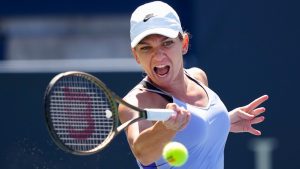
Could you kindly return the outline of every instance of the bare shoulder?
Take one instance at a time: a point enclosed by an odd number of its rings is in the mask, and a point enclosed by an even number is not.
[[[146,108],[165,108],[165,107],[167,103],[162,97],[155,93],[140,89],[140,88],[141,87],[137,86],[127,94],[123,99],[124,100],[132,105],[143,109]],[[135,111],[128,107],[124,105],[120,104],[119,107],[119,117],[121,122],[123,123],[138,116],[138,112]],[[145,121],[143,122],[139,122],[141,125],[142,123],[144,127],[148,127],[151,125],[149,121]]]
[[[153,92],[146,91],[139,83],[135,88],[128,93],[123,99],[127,102],[131,104],[140,108],[155,108],[164,107],[165,102],[166,101],[157,94]]]
[[[206,73],[201,69],[196,67],[194,67],[187,69],[187,72],[195,78],[207,86],[208,86],[208,81]]]
[[[144,102],[139,99],[140,94],[141,95],[144,95],[142,91],[138,89],[134,88],[123,98],[123,100],[134,106],[138,107],[143,108],[141,104],[139,104]],[[122,104],[120,104],[118,108],[120,121],[123,123],[129,120],[138,116],[137,112],[130,108]]]

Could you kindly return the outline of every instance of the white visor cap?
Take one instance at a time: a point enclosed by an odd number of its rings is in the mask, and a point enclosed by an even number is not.
[[[130,29],[131,47],[133,48],[144,38],[149,35],[154,34],[159,34],[171,38],[176,38],[180,32],[182,35],[183,33],[179,17],[175,10],[167,4],[163,2],[159,1],[155,1],[153,2],[147,3],[138,7],[132,14],[130,22]]]

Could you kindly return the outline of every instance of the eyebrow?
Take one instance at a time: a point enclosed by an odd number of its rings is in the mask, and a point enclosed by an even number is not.
[[[141,41],[136,45],[147,45],[148,43],[143,40]],[[165,37],[160,41],[164,41],[168,39],[172,39],[173,38]]]

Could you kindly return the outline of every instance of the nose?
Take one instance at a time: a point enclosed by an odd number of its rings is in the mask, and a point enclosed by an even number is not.
[[[157,60],[161,60],[166,56],[164,50],[159,47],[155,49],[154,54],[154,58]]]

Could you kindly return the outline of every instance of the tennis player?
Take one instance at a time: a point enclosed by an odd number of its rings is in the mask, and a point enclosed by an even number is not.
[[[143,108],[162,108],[173,109],[176,113],[165,121],[141,121],[134,123],[127,128],[126,133],[129,144],[140,168],[149,169],[159,168],[160,169],[168,169],[172,167],[162,158],[162,149],[169,141],[177,141],[183,143],[187,148],[189,152],[189,160],[180,168],[189,169],[224,169],[224,148],[227,138],[229,132],[248,132],[254,135],[259,135],[262,133],[251,125],[263,122],[265,117],[259,115],[264,112],[265,108],[259,106],[269,98],[266,94],[262,96],[245,106],[237,108],[229,112],[216,93],[209,88],[207,77],[204,71],[199,68],[184,69],[183,64],[183,55],[188,52],[189,44],[189,36],[182,29],[179,17],[172,7],[165,3],[159,1],[155,1],[139,6],[132,14],[130,31],[132,52],[137,62],[143,69],[147,76],[128,93],[123,99],[134,105]],[[135,112],[131,109],[121,105],[119,108],[121,121],[125,122],[137,116]]]

